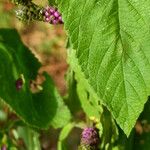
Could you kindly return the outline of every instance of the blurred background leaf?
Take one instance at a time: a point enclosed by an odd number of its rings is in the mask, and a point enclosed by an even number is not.
[[[45,75],[46,80],[43,85],[43,90],[36,93],[32,93],[30,89],[30,84],[31,80],[35,79],[38,70],[40,66],[40,64],[34,56],[22,43],[16,31],[7,29],[0,29],[0,46],[1,68],[0,75],[1,73],[0,83],[2,87],[0,91],[0,95],[3,100],[26,122],[31,125],[41,128],[48,128],[50,124],[56,127],[60,127],[66,124],[70,119],[70,115],[69,111],[66,106],[65,106],[54,85],[51,78],[46,74]],[[22,89],[18,90],[15,83],[18,78],[19,78],[22,73],[26,82],[22,85]]]

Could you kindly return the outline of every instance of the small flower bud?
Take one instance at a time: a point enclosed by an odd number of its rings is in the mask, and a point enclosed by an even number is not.
[[[23,81],[22,78],[20,78],[16,80],[16,89],[19,90],[21,89],[23,85]]]
[[[31,2],[29,2],[25,5],[19,5],[16,11],[15,10],[17,18],[21,20],[26,22],[27,21],[32,21],[34,20],[43,21],[43,7],[41,7]]]

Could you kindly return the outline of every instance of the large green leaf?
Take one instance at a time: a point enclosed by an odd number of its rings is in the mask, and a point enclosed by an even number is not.
[[[76,56],[78,59],[78,63],[81,68],[84,75],[92,89],[96,92],[101,101],[105,104],[112,113],[117,122],[128,136],[129,134],[143,108],[148,96],[150,93],[150,0],[78,0],[56,0],[63,15],[63,19],[65,23],[65,27],[67,31],[72,44],[72,48],[76,50]]]
[[[62,99],[58,93],[54,85],[52,80],[48,74],[44,74],[46,79],[42,86],[44,89],[37,93],[32,93],[30,90],[30,83],[31,79],[35,79],[38,70],[40,66],[40,64],[34,56],[28,49],[28,48],[23,45],[19,37],[19,36],[15,30],[4,29],[0,29],[0,96],[18,115],[27,123],[33,126],[41,128],[46,128],[50,125],[53,125],[55,127],[61,127],[67,123],[70,119],[70,112],[64,104]],[[25,79],[25,83],[21,89],[17,91],[15,83],[20,76],[22,73]]]

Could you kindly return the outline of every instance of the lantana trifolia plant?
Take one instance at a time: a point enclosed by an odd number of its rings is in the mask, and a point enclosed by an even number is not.
[[[65,149],[70,150],[74,149],[66,145],[66,141],[74,128],[81,128],[81,134],[79,135],[80,141],[78,144],[78,150],[150,150],[150,119],[149,115],[150,111],[150,103],[149,99],[150,91],[150,0],[86,0],[48,0],[45,7],[30,0],[11,0],[11,3],[15,4],[14,12],[19,20],[27,24],[32,21],[42,21],[49,24],[49,26],[63,26],[68,38],[67,41],[66,52],[68,56],[67,60],[69,67],[67,75],[68,83],[68,92],[65,98],[60,95],[55,86],[52,79],[47,73],[43,73],[45,80],[40,86],[43,88],[34,94],[30,88],[31,81],[36,79],[41,64],[37,59],[22,42],[16,30],[12,29],[0,29],[0,86],[1,84],[0,95],[1,99],[16,113],[25,124],[34,129],[49,129],[50,127],[61,128],[60,135],[58,141],[58,150]],[[85,115],[84,119],[76,119],[77,109],[73,109],[77,104]],[[1,145],[1,150],[6,150],[8,145]]]

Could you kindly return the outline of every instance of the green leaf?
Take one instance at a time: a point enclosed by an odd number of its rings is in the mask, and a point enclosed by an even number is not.
[[[73,71],[70,69],[69,68],[67,75],[68,94],[66,99],[66,103],[70,110],[73,115],[77,115],[75,114],[78,113],[80,110],[81,112],[81,105],[80,100],[78,96],[77,89],[77,81],[75,79],[75,75],[74,71]]]
[[[76,55],[78,59],[78,64],[81,68],[82,71],[90,86],[95,92],[101,100],[107,107],[110,110],[117,122],[127,135],[129,135],[139,115],[142,111],[145,103],[150,92],[150,24],[150,0],[141,0],[139,1],[131,0],[70,0],[56,0],[63,15],[63,19],[65,23],[65,27],[68,33],[73,49],[75,49]]]
[[[84,79],[84,75],[83,75],[79,66],[76,58],[75,57],[74,51],[70,50],[67,52],[69,52],[68,57],[69,55],[68,59],[68,63],[69,61],[70,66],[75,72],[75,77],[78,82],[77,83],[77,91],[81,105],[83,109],[86,114],[90,119],[95,119],[92,121],[96,121],[96,122],[100,120],[100,117],[103,111],[102,107],[103,106],[99,105],[99,99],[92,89],[87,87],[89,86],[88,85],[87,80]]]
[[[64,143],[65,140],[68,136],[72,129],[74,128],[75,124],[74,123],[70,123],[68,124],[62,129],[59,137],[58,146],[58,150],[67,150],[67,148],[65,146],[65,141]]]
[[[12,133],[17,141],[19,138],[23,139],[23,140],[25,144],[26,149],[31,150],[41,150],[39,137],[40,135],[36,132],[28,127],[24,126],[26,127],[22,127],[20,126],[16,129],[17,130],[13,129]]]
[[[31,79],[35,79],[38,70],[40,66],[40,64],[34,56],[28,49],[28,48],[23,45],[18,34],[15,30],[5,29],[0,29],[0,84],[1,88],[0,89],[0,96],[4,101],[7,104],[19,115],[21,119],[25,121],[26,123],[39,128],[48,128],[50,124],[56,128],[61,127],[68,123],[70,119],[70,113],[68,109],[64,104],[62,99],[56,89],[52,80],[48,74],[44,73],[45,81],[42,85],[43,90],[42,90],[37,93],[32,93],[30,90],[30,83]],[[24,76],[25,82],[23,85],[22,89],[18,90],[16,88],[15,82],[20,76],[21,73]]]

